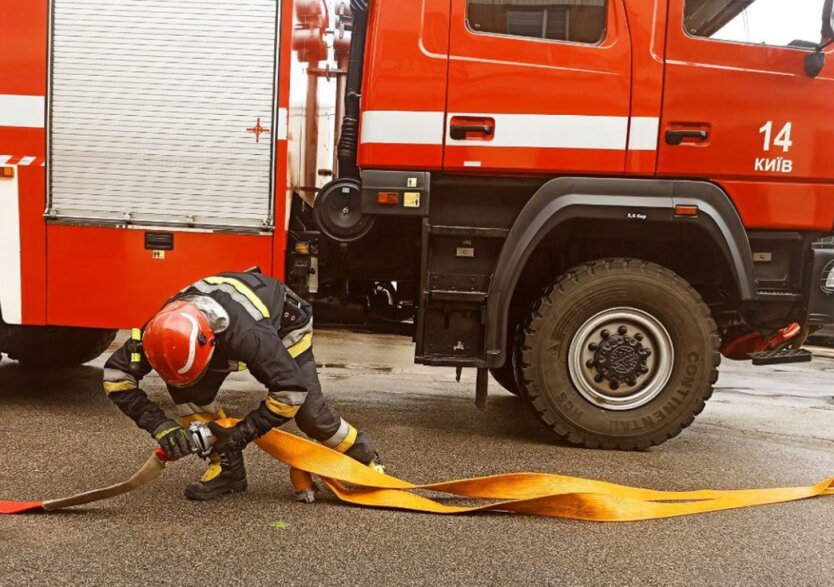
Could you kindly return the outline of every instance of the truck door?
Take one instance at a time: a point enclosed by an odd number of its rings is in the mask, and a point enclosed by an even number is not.
[[[816,79],[805,73],[805,58],[821,40],[821,29],[830,26],[823,16],[825,0],[804,0],[796,3],[779,0],[670,0],[664,97],[658,170],[660,175],[708,178],[721,184],[731,195],[747,227],[831,229],[834,169],[832,101],[834,97],[834,62],[829,55],[828,65]]]
[[[622,0],[452,0],[448,92],[444,169],[480,173],[619,173],[623,172],[629,127],[631,72],[630,45]]]
[[[139,223],[255,230],[273,226],[273,190],[275,137],[272,132],[279,120],[276,108],[277,47],[281,44],[279,3],[260,0],[225,2],[175,0],[117,3],[104,0],[52,0],[51,5],[50,72],[48,114],[48,217],[58,222]]]

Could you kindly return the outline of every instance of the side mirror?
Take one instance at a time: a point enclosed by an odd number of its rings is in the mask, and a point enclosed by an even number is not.
[[[832,10],[832,0],[825,0],[823,21],[822,38],[821,42],[812,53],[805,56],[805,70],[807,75],[812,78],[816,78],[820,74],[824,67],[826,62],[826,55],[823,51],[834,42],[834,10]],[[825,14],[829,14],[827,20]]]
[[[819,44],[813,53],[809,53],[805,57],[805,73],[812,78],[817,77],[825,66],[825,50],[834,43],[834,37],[830,37]],[[834,13],[831,14],[831,27],[834,31]]]
[[[831,14],[828,19],[828,31],[823,31],[822,38],[822,43],[831,42],[834,38],[834,9],[831,9]]]
[[[806,55],[805,60],[805,71],[809,78],[816,78],[820,74],[824,67],[826,62],[826,55],[819,47],[812,52]]]

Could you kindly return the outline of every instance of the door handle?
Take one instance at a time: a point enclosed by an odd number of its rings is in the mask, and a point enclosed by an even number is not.
[[[455,140],[465,140],[468,133],[475,133],[487,136],[492,136],[494,130],[493,127],[485,125],[453,125],[450,132],[451,138]]]
[[[450,124],[450,137],[454,140],[465,140],[469,139],[480,140],[489,140],[493,137],[495,130],[495,123],[493,119],[483,118],[476,118],[454,117]]]
[[[689,140],[700,143],[705,142],[709,139],[709,131],[701,129],[682,129],[676,130],[670,129],[666,131],[665,138],[667,144],[673,146],[678,146],[682,144],[684,140]]]

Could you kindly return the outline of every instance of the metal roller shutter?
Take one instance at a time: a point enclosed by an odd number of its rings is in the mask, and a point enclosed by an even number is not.
[[[256,227],[272,226],[272,172],[278,12],[276,0],[53,0],[51,57],[50,130],[50,217],[60,218],[201,226]]]

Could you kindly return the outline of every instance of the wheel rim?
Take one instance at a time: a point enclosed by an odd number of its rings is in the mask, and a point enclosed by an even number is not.
[[[650,402],[663,390],[670,379],[674,362],[674,347],[669,333],[660,321],[645,311],[628,307],[619,307],[603,311],[590,318],[579,328],[570,345],[568,360],[570,376],[575,387],[593,405],[609,410],[620,411],[635,409]]]

